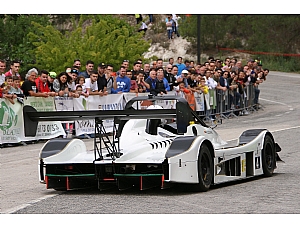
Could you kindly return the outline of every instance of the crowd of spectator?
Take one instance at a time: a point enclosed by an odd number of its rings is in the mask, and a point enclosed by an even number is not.
[[[209,57],[207,61],[201,64],[195,64],[195,62],[187,60],[183,61],[183,57],[178,57],[175,63],[174,58],[170,58],[168,62],[164,64],[163,59],[158,59],[151,64],[145,63],[139,58],[131,65],[127,59],[122,62],[116,72],[111,64],[106,64],[102,62],[95,67],[93,60],[88,60],[83,67],[79,59],[74,60],[73,66],[69,67],[63,72],[57,73],[53,71],[49,72],[45,70],[30,69],[27,73],[24,82],[19,74],[20,66],[20,62],[16,61],[11,62],[9,71],[5,72],[6,64],[5,60],[0,60],[0,96],[7,99],[14,104],[14,98],[26,96],[44,97],[53,96],[72,97],[77,98],[81,96],[105,96],[109,94],[124,93],[143,93],[147,92],[156,95],[161,95],[166,94],[170,91],[175,91],[185,97],[189,102],[194,110],[192,99],[194,92],[206,94],[211,90],[228,91],[231,104],[238,108],[240,104],[240,98],[244,91],[245,86],[252,84],[254,88],[254,105],[258,104],[260,90],[257,86],[265,80],[270,70],[262,68],[261,60],[257,60],[249,59],[245,65],[240,61],[234,58],[227,58],[223,60]]]
[[[206,95],[211,91],[217,91],[228,92],[230,104],[236,109],[239,108],[243,94],[247,85],[251,84],[254,89],[254,103],[258,108],[259,95],[260,91],[258,85],[266,80],[269,70],[263,67],[260,60],[249,59],[244,66],[241,61],[234,58],[227,58],[224,60],[209,57],[207,61],[202,64],[187,60],[183,61],[183,57],[177,57],[176,63],[172,57],[165,64],[163,59],[158,59],[149,63],[143,63],[142,59],[137,59],[132,65],[128,60],[124,60],[115,72],[113,65],[101,62],[96,67],[92,60],[87,61],[84,67],[79,59],[74,60],[73,66],[69,67],[63,72],[57,73],[54,71],[39,70],[35,68],[29,69],[23,81],[19,73],[20,65],[20,61],[11,61],[10,68],[6,73],[6,62],[0,59],[0,97],[9,100],[13,105],[16,97],[18,101],[22,102],[22,97],[32,96],[37,97],[54,97],[56,96],[77,98],[81,96],[106,96],[110,94],[131,93],[149,93],[155,95],[162,95],[167,94],[174,90],[177,95],[184,97],[188,102],[193,110],[195,110],[195,93]],[[209,112],[204,115],[212,117],[212,113]]]

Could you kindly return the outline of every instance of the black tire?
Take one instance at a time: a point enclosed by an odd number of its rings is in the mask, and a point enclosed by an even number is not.
[[[273,175],[274,170],[276,166],[275,147],[274,142],[270,135],[266,135],[265,137],[264,144],[262,152],[262,162],[263,174],[265,177],[269,177]]]
[[[214,171],[213,166],[213,159],[210,151],[206,144],[202,144],[200,148],[200,151],[198,157],[198,174],[199,182],[196,186],[196,190],[199,191],[204,192],[208,190],[213,182],[213,175]]]

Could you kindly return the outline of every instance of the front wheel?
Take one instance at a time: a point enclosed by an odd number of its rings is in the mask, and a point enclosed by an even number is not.
[[[202,144],[200,148],[200,151],[198,157],[198,176],[199,182],[196,186],[196,190],[204,192],[205,191],[209,190],[210,187],[213,181],[213,159],[210,151],[207,145],[206,144]]]
[[[264,176],[268,177],[272,176],[273,173],[276,166],[275,150],[275,146],[273,141],[270,135],[266,135],[264,140],[264,144],[262,154],[262,164],[263,172]]]

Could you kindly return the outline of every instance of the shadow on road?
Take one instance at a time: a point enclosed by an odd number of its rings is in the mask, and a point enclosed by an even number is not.
[[[96,188],[83,189],[79,190],[61,191],[56,191],[57,194],[76,195],[83,195],[87,194],[92,195],[90,194],[100,195],[98,194],[107,195],[145,195],[149,196],[154,195],[161,196],[180,195],[184,195],[204,193],[205,192],[198,192],[193,190],[193,184],[175,184],[171,187],[166,189],[162,189],[158,187],[140,191],[137,187],[133,186],[132,188],[125,190],[120,191],[116,187],[106,190],[101,191],[95,187]],[[256,176],[258,177],[253,177],[246,179],[214,185],[212,185],[208,192],[227,187],[244,184],[252,181],[254,185],[256,181],[267,178],[262,176]],[[279,176],[285,175],[285,173],[274,173],[272,178]]]

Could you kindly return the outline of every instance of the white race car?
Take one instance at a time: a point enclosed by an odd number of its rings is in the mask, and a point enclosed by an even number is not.
[[[124,110],[56,112],[38,112],[30,106],[23,106],[25,136],[35,136],[36,128],[38,121],[89,119],[95,119],[95,127],[94,150],[90,151],[86,149],[85,143],[79,139],[70,139],[56,138],[45,143],[40,153],[39,164],[40,182],[45,183],[47,188],[62,190],[77,189],[96,186],[101,190],[113,187],[123,190],[135,186],[142,190],[154,187],[166,188],[177,183],[186,184],[190,188],[199,191],[207,191],[211,185],[263,175],[269,177],[273,174],[277,161],[281,161],[277,153],[281,151],[272,134],[267,129],[252,129],[244,131],[240,136],[238,142],[234,145],[222,140],[214,129],[206,125],[190,107],[185,99],[174,96],[166,96],[148,97],[135,97],[127,103]],[[176,100],[176,109],[165,109],[155,104],[159,100]],[[112,136],[107,134],[102,121],[107,119],[114,119],[114,130]],[[138,109],[140,102],[147,101],[153,104],[144,110]]]

